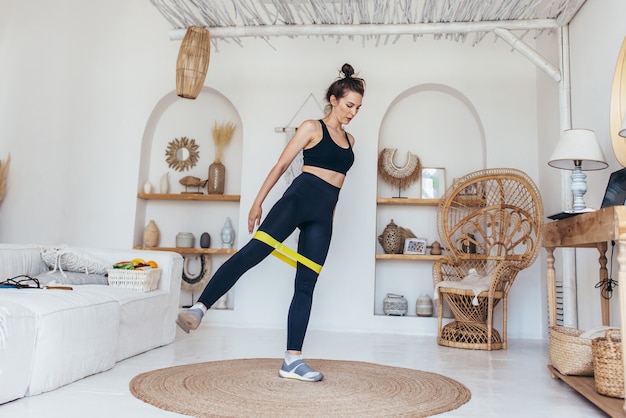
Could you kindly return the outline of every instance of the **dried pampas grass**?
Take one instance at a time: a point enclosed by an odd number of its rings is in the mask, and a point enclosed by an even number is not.
[[[215,162],[217,163],[221,163],[221,159],[223,154],[224,148],[228,145],[232,138],[234,131],[236,127],[234,123],[230,122],[219,124],[218,125],[216,121],[212,129],[212,133],[216,151]]]
[[[3,163],[0,159],[0,201],[2,201],[5,195],[6,191],[6,186],[8,175],[8,171],[10,164],[11,157],[10,154],[9,154],[6,160]]]

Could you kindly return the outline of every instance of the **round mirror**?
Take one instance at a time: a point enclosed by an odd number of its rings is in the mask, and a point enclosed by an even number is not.
[[[625,37],[619,53],[613,79],[610,106],[610,132],[612,145],[616,158],[623,167],[626,167],[626,140],[619,135],[620,127],[622,123],[622,119],[626,111],[626,37]]]
[[[181,161],[184,161],[188,159],[190,155],[190,153],[188,149],[186,148],[179,148],[176,152],[176,158]]]
[[[170,167],[178,171],[185,171],[193,167],[197,164],[199,157],[199,148],[194,139],[190,139],[186,137],[183,137],[179,139],[177,138],[169,142],[165,153],[166,155],[166,161]]]

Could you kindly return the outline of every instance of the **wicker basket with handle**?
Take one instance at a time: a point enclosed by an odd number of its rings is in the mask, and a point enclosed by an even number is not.
[[[143,292],[149,292],[158,289],[158,285],[161,277],[162,268],[155,268],[144,270],[137,270],[115,269],[108,269],[108,281],[110,286],[123,288]]]
[[[559,326],[552,326],[550,330],[549,354],[551,363],[562,375],[569,375],[592,376],[594,373],[592,349],[592,340],[579,337],[584,331],[574,328]]]
[[[620,330],[611,329],[606,332],[605,338],[596,338],[592,340],[592,351],[593,355],[595,388],[597,392],[603,395],[618,398],[624,398],[624,376],[621,335]]]

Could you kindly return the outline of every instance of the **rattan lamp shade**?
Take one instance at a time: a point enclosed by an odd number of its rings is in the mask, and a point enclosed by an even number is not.
[[[205,28],[198,26],[190,26],[187,30],[180,47],[176,65],[176,87],[177,95],[184,98],[192,99],[196,99],[201,90],[205,80],[208,68],[210,55],[210,38],[209,31]]]

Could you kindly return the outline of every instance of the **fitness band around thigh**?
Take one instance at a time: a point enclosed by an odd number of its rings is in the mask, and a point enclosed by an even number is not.
[[[295,268],[298,262],[299,263],[309,268],[318,274],[320,274],[323,265],[318,264],[281,243],[263,231],[257,230],[253,237],[254,238],[268,245],[273,248],[272,254],[283,261]]]

